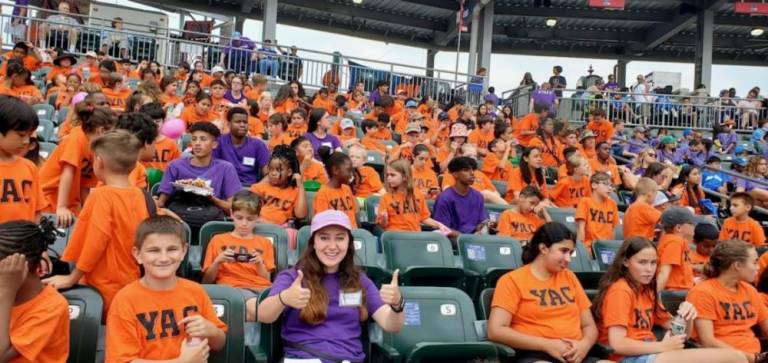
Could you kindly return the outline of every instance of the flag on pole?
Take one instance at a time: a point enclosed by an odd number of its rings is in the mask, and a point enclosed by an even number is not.
[[[460,5],[460,9],[457,13],[457,28],[459,32],[459,33],[468,31],[468,27],[465,24],[465,20],[469,15],[469,8],[465,9],[464,4],[465,0],[459,0]]]

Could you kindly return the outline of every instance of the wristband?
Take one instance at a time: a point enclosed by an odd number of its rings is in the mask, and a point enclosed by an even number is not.
[[[401,298],[400,300],[396,306],[390,305],[391,308],[393,312],[398,313],[398,314],[403,312],[404,311],[405,303],[404,298],[401,294]]]
[[[283,291],[280,291],[278,294],[278,298],[280,303],[285,307],[287,307],[287,305],[283,300],[281,296],[281,295]]]

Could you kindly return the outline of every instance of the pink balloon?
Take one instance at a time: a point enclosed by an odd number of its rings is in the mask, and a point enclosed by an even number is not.
[[[184,121],[180,119],[176,118],[175,119],[171,119],[164,122],[160,129],[160,133],[172,139],[176,139],[180,137],[185,131],[186,126]]]
[[[83,101],[84,99],[88,94],[85,92],[78,92],[72,99],[71,104],[73,107],[77,104]]]

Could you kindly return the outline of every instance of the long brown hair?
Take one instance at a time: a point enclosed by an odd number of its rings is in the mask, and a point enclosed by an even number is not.
[[[718,243],[711,253],[709,261],[703,266],[703,274],[709,278],[716,278],[728,269],[733,264],[737,262],[742,262],[746,261],[749,255],[749,250],[753,248],[753,245],[743,241],[737,240],[730,240]]]
[[[317,231],[310,238],[307,246],[296,265],[296,268],[301,270],[304,276],[303,280],[311,294],[309,302],[300,312],[300,320],[308,324],[315,325],[322,323],[327,317],[329,298],[322,282],[322,278],[326,275],[323,265],[317,256],[314,247]],[[346,255],[340,264],[338,271],[340,290],[346,292],[352,292],[361,291],[362,295],[360,303],[360,321],[366,321],[368,316],[365,291],[362,287],[360,280],[360,269],[355,263],[355,251],[351,231],[347,231],[349,244]]]
[[[648,239],[641,237],[633,237],[624,241],[616,253],[613,262],[607,271],[600,280],[598,293],[594,300],[592,307],[592,311],[596,322],[600,322],[602,317],[601,312],[603,303],[610,286],[623,277],[631,289],[639,294],[648,294],[652,296],[654,311],[655,312],[658,305],[657,301],[656,286],[657,283],[655,275],[648,286],[637,286],[624,263],[630,259],[634,255],[647,248],[655,249],[653,243]]]
[[[405,201],[412,203],[411,205],[416,205],[416,198],[415,200],[413,181],[411,170],[411,166],[408,161],[403,159],[399,159],[390,163],[386,168],[391,169],[400,174],[403,178],[403,182],[406,187],[406,196]],[[386,183],[386,189],[388,193],[393,193],[397,192]]]

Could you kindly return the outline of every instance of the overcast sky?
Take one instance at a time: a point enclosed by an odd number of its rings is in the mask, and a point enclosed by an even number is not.
[[[302,48],[325,52],[339,51],[344,55],[375,60],[386,61],[422,67],[426,66],[426,50],[418,48],[351,37],[278,24],[276,37],[280,45],[295,45]],[[495,86],[498,93],[516,87],[525,72],[531,72],[535,80],[539,83],[550,78],[552,66],[561,65],[564,69],[563,74],[572,86],[580,76],[586,75],[591,64],[595,73],[604,77],[611,73],[616,62],[611,60],[525,56],[519,55],[493,54],[491,58],[490,77],[490,85]],[[749,89],[758,85],[764,90],[768,89],[768,67],[721,66],[713,65],[711,93],[735,86],[738,96],[744,96]],[[646,74],[653,71],[681,72],[681,87],[693,90],[694,76],[694,63],[670,63],[634,61],[627,64],[627,82],[633,82],[637,74]],[[435,61],[435,68],[451,71],[455,70],[456,52],[438,52]],[[246,20],[244,27],[244,35],[255,40],[261,40],[262,22],[254,20]],[[467,56],[464,52],[460,58],[459,67],[461,72],[467,72]],[[169,21],[172,27],[178,24],[178,16],[171,15]],[[305,51],[298,54],[311,58]],[[119,0],[122,5],[129,1]],[[376,63],[368,65],[376,68]],[[443,78],[453,78],[447,75]]]

